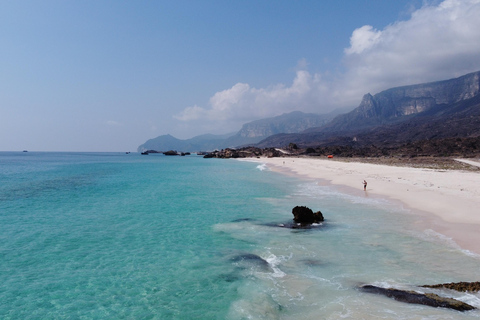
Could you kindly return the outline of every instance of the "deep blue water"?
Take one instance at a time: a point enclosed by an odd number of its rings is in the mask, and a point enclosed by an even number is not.
[[[362,293],[354,288],[362,283],[402,287],[454,281],[477,281],[480,277],[480,258],[460,249],[455,244],[430,230],[416,231],[411,228],[412,216],[405,210],[385,201],[344,194],[330,187],[311,181],[303,181],[274,173],[255,163],[202,158],[197,156],[175,157],[114,153],[24,153],[0,152],[0,319],[336,319],[341,318],[364,319],[461,319],[480,318],[479,311],[464,313],[448,310],[402,304],[389,299]],[[292,220],[291,209],[297,205],[305,205],[323,212],[327,220],[324,225],[312,230],[292,230],[275,226]],[[456,294],[459,298],[480,308],[480,297],[474,294]]]

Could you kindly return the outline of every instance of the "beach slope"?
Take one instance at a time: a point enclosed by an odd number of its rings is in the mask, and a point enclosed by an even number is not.
[[[480,255],[480,189],[480,171],[447,170],[405,167],[364,163],[352,161],[340,161],[333,159],[293,158],[262,158],[253,160],[266,164],[271,170],[287,173],[292,173],[303,178],[314,179],[343,188],[345,192],[359,194],[368,197],[380,197],[398,201],[418,217],[415,227],[426,229],[431,229],[450,238],[463,248]],[[368,184],[365,192],[363,184],[364,179]]]

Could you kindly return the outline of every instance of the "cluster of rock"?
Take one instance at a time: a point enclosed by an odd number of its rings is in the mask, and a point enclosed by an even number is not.
[[[182,156],[189,155],[192,153],[188,152],[180,152],[180,153],[176,151],[172,150],[167,151],[163,152],[154,150],[147,150],[140,153],[143,155],[147,155],[151,153],[154,154],[163,153],[164,155],[171,156]]]
[[[274,148],[263,148],[265,149],[254,147],[245,147],[237,149],[228,148],[224,149],[220,150],[221,151],[216,150],[205,155],[204,154],[204,158],[241,158],[264,157],[279,157],[283,155],[282,152]]]
[[[162,153],[165,155],[170,156],[176,156],[180,155],[181,156],[190,155],[190,152],[185,152],[187,153],[181,152],[179,154],[179,152],[172,150],[168,151]]]
[[[269,157],[302,156],[317,157],[324,157],[331,155],[341,157],[404,157],[432,156],[436,157],[457,156],[472,157],[480,154],[480,137],[462,137],[414,141],[396,145],[384,145],[371,143],[367,145],[362,145],[354,141],[357,137],[344,137],[338,139],[330,145],[326,146],[312,147],[298,147],[297,144],[291,143],[280,150],[281,149],[275,148],[245,147],[236,149],[228,148],[211,152],[205,154],[204,158],[236,158]],[[383,137],[387,135],[382,133]]]

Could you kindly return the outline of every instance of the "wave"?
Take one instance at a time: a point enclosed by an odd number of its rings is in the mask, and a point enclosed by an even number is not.
[[[269,170],[266,164],[259,164],[261,165],[257,165],[256,168],[261,171],[264,171]]]

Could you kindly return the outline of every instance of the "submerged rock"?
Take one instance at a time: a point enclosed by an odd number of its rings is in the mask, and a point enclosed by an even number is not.
[[[244,267],[251,266],[255,266],[260,268],[264,271],[272,271],[270,265],[266,260],[255,254],[247,253],[243,253],[245,254],[241,254],[234,256],[231,260],[231,261],[239,264]]]
[[[297,206],[292,209],[292,213],[294,216],[293,220],[297,223],[304,224],[309,224],[323,222],[324,218],[321,212],[319,211],[314,213],[310,208],[303,206]]]
[[[442,297],[432,293],[426,293],[424,294],[413,291],[407,291],[398,289],[390,288],[384,288],[378,287],[371,285],[365,285],[360,287],[360,290],[364,292],[384,295],[390,298],[392,298],[398,301],[414,304],[420,304],[435,307],[439,307],[448,308],[460,311],[466,311],[475,309],[475,307],[455,299],[451,298]]]
[[[420,287],[430,288],[434,288],[437,289],[442,288],[454,290],[462,292],[476,292],[480,291],[480,282],[461,282],[455,283],[451,282],[453,283],[449,283],[430,285],[424,285]]]
[[[238,219],[232,220],[232,222],[245,222],[256,221],[256,219],[248,218],[240,218]]]

